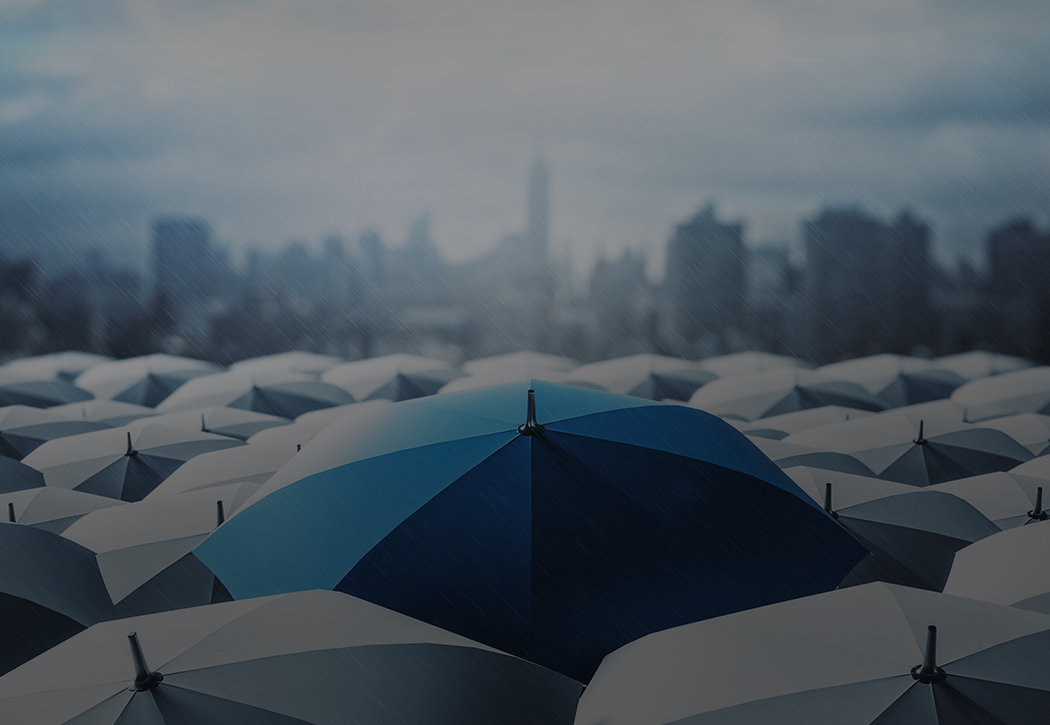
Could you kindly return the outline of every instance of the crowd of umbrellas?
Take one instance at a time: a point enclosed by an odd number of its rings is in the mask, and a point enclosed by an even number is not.
[[[647,354],[583,365],[560,356],[523,352],[455,364],[407,354],[354,361],[299,351],[242,361],[229,367],[162,354],[123,360],[70,351],[0,365],[0,723],[142,724],[531,723],[610,725],[1035,723],[1050,715],[1050,371],[1028,361],[981,351],[928,360],[884,354],[815,368],[794,358],[750,351],[696,362]]]

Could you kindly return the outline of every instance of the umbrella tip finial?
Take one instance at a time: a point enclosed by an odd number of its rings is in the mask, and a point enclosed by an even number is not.
[[[927,445],[927,440],[924,436],[924,420],[920,420],[918,436],[916,439],[913,439],[913,443],[920,445]]]
[[[10,523],[16,523],[16,518],[15,513],[14,506],[13,502],[8,502],[8,517]]]
[[[225,518],[224,511],[224,504],[222,500],[217,500],[217,522],[216,527],[221,526],[224,522]]]
[[[205,419],[205,415],[203,412],[201,415],[201,432],[209,432],[207,428]]]
[[[519,434],[529,436],[536,434],[542,434],[546,428],[537,423],[535,409],[535,391],[531,389],[528,390],[527,413],[527,418],[526,423],[518,427]]]
[[[131,431],[126,431],[127,439],[127,449],[125,455],[128,456],[132,456],[136,454],[136,452],[133,447],[132,440]]]
[[[826,485],[824,500],[824,510],[834,518],[838,519],[838,514],[833,510],[832,503],[832,483],[828,482]]]
[[[929,624],[926,648],[923,663],[912,668],[911,673],[914,679],[925,684],[933,684],[943,681],[946,677],[946,672],[936,664],[936,653],[937,627]]]
[[[137,633],[133,631],[128,634],[129,643],[136,671],[133,687],[136,691],[142,691],[151,689],[163,681],[163,675],[158,672],[154,672],[150,671],[146,663],[145,658],[138,640]]]
[[[302,451],[301,450],[301,444],[296,443],[296,452]]]
[[[1035,505],[1034,509],[1028,512],[1029,522],[1036,521],[1043,521],[1050,517],[1050,514],[1043,510],[1042,503],[1043,487],[1039,486],[1037,489]]]

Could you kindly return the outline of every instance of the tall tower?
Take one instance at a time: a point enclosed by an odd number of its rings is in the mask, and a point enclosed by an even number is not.
[[[549,201],[548,172],[541,156],[537,156],[531,170],[530,176],[528,202],[528,223],[525,237],[527,253],[535,256],[535,261],[544,263],[548,260],[549,248]]]

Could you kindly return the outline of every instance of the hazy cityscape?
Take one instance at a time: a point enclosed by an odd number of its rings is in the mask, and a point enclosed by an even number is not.
[[[918,212],[905,209],[892,219],[880,219],[860,206],[826,207],[800,224],[806,262],[795,263],[787,246],[748,246],[746,219],[724,220],[713,202],[704,204],[691,218],[678,220],[666,245],[666,274],[653,282],[645,254],[632,249],[597,261],[582,294],[568,267],[551,252],[552,205],[548,167],[538,157],[529,174],[524,229],[506,235],[484,255],[457,265],[443,259],[424,213],[410,222],[407,242],[392,248],[372,229],[356,237],[327,236],[317,245],[294,240],[277,252],[251,248],[243,265],[235,265],[207,219],[166,217],[153,220],[148,246],[149,275],[115,262],[101,249],[91,249],[79,259],[6,255],[0,258],[0,355],[7,358],[75,349],[122,357],[160,351],[193,356],[222,363],[295,348],[354,359],[395,352],[412,352],[456,361],[521,350],[540,350],[588,361],[645,352],[697,358],[750,349],[793,355],[819,363],[883,352],[926,356],[984,349],[1050,361],[1050,235],[1023,218],[1008,219],[985,232],[986,273],[964,264],[953,270],[939,266],[931,253],[932,228]]]

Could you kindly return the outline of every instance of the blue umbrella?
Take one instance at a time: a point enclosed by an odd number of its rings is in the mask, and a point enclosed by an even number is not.
[[[315,437],[239,511],[194,551],[238,598],[319,588],[346,592],[521,656],[585,682],[607,652],[652,631],[833,588],[867,552],[742,435],[720,419],[694,409],[576,387],[529,381],[399,403],[346,416]]]

